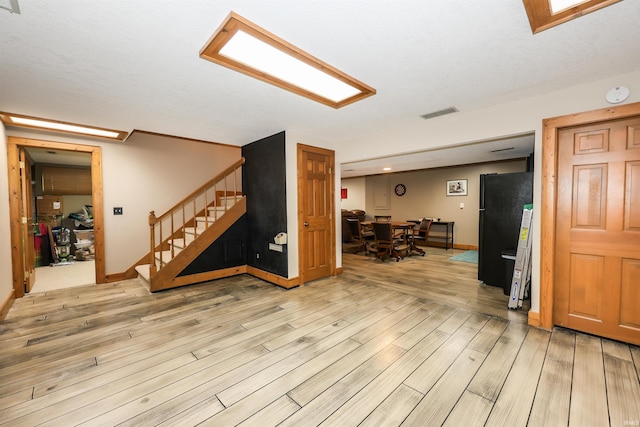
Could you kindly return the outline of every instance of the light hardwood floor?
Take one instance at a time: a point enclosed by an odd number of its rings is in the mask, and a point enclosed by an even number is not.
[[[429,248],[426,256],[383,262],[360,255],[344,254],[345,274],[286,291],[246,275],[149,295],[138,279],[29,295],[17,301],[0,327],[0,424],[14,426],[51,425],[63,426],[82,425],[109,426],[194,425],[375,426],[395,425],[500,426],[640,426],[640,348],[562,329],[550,332],[526,326],[526,312],[506,310],[507,298],[500,289],[477,285],[475,265],[447,260],[453,252]]]

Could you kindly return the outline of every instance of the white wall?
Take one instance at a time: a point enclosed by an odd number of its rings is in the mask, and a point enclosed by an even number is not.
[[[8,199],[9,201],[8,175],[7,152],[5,130],[4,124],[0,123],[0,162],[0,236],[3,236],[0,240],[0,302],[1,304],[13,289],[12,262],[11,256],[10,227],[10,221]]]
[[[209,144],[138,133],[125,142],[106,142],[54,136],[44,137],[40,134],[12,130],[10,135],[29,137],[36,139],[100,146],[102,150],[105,265],[106,274],[122,273],[149,251],[149,237],[148,214],[153,209],[158,216],[242,156],[240,147]],[[6,191],[7,168],[6,163],[6,143],[2,142],[4,152],[0,166],[0,191]],[[0,213],[8,209],[7,196],[0,200]],[[123,207],[124,215],[113,216],[113,207]],[[4,221],[0,217],[0,227],[8,226],[9,220]],[[3,255],[0,262],[6,262]]]
[[[352,210],[366,210],[366,182],[364,177],[358,177],[354,178],[348,178],[342,179],[341,188],[347,189],[347,199],[341,199],[341,209]]]
[[[362,147],[368,147],[368,151],[377,157],[429,148],[453,145],[534,131],[535,135],[534,208],[532,290],[532,311],[539,312],[540,230],[540,212],[534,209],[541,204],[542,124],[542,119],[610,107],[612,106],[605,101],[605,93],[613,87],[623,85],[630,88],[631,95],[623,104],[640,102],[640,69],[636,71],[595,81],[590,83],[572,86],[568,83],[565,89],[490,107],[485,109],[458,113],[426,121],[420,118],[408,119],[405,126],[395,127],[385,132],[365,134],[354,140],[341,142],[339,149],[339,156],[342,162],[350,162],[362,160]]]

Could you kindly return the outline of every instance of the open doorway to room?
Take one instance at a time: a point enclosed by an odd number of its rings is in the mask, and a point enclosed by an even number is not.
[[[20,189],[11,193],[10,208],[13,255],[13,280],[17,298],[27,292],[42,292],[70,287],[105,282],[104,268],[101,155],[100,147],[53,142],[10,137],[8,143],[9,182],[12,189]]]
[[[30,292],[34,293],[88,284],[95,284],[95,248],[93,234],[93,210],[91,176],[91,153],[32,147],[26,147],[25,151],[31,160],[32,192],[35,203],[35,266],[36,270],[35,279]]]

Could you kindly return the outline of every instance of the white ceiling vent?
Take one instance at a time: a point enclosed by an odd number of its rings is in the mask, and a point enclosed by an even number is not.
[[[444,109],[430,113],[419,116],[425,119],[429,119],[453,113],[458,112],[457,108],[453,107],[449,107],[449,108]]]

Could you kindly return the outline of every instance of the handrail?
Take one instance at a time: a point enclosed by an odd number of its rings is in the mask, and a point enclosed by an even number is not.
[[[231,165],[177,203],[171,208],[157,218],[153,210],[149,213],[150,240],[150,276],[153,277],[158,270],[156,263],[156,252],[160,251],[160,268],[167,263],[162,253],[169,241],[173,242],[179,232],[184,232],[186,227],[193,226],[195,236],[198,237],[197,219],[202,213],[204,217],[205,230],[209,227],[210,223],[218,219],[218,209],[214,210],[213,220],[209,215],[208,208],[217,204],[219,194],[223,194],[225,198],[230,196],[234,197],[234,204],[242,195],[238,192],[237,171],[245,162],[245,158],[243,157]],[[233,189],[230,189],[227,181],[230,176],[233,176]],[[171,244],[170,259],[175,257],[174,245]],[[163,233],[163,222],[170,229]],[[208,192],[213,192],[213,198],[209,198]],[[225,213],[228,207],[225,203],[224,209]],[[223,190],[218,190],[218,186],[223,187]],[[187,218],[187,213],[194,215]],[[175,219],[178,215],[177,225]]]

